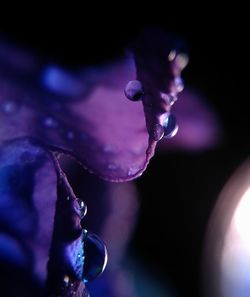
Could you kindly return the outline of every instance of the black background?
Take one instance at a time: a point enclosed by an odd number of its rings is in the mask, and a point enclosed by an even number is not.
[[[89,10],[80,7],[78,13],[70,11],[62,16],[59,8],[48,17],[42,13],[31,13],[32,19],[25,23],[26,15],[21,15],[14,26],[9,26],[11,20],[2,26],[4,35],[16,42],[35,50],[40,54],[68,67],[76,68],[86,64],[97,64],[122,53],[124,46],[146,25],[156,25],[185,39],[189,48],[190,64],[183,74],[186,84],[203,92],[217,113],[222,124],[223,134],[219,147],[214,149],[197,153],[174,152],[155,155],[147,171],[137,182],[140,193],[140,213],[137,227],[128,250],[146,270],[171,287],[176,296],[202,296],[201,286],[202,268],[202,254],[206,227],[215,202],[222,187],[238,166],[248,157],[250,145],[249,138],[249,76],[248,72],[249,56],[247,45],[249,39],[247,18],[243,15],[244,7],[239,12],[235,6],[230,14],[226,6],[219,12],[217,6],[193,8],[189,13],[181,4],[171,9],[169,5],[145,10],[143,5],[135,11],[132,4],[121,3],[114,13],[112,6],[107,14],[96,3],[96,8]]]

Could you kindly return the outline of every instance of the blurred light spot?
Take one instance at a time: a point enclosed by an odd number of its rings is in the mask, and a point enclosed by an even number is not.
[[[44,70],[42,77],[42,82],[45,87],[51,91],[65,96],[78,96],[83,94],[85,90],[85,86],[82,81],[78,79],[69,73],[57,67],[53,66],[50,66]]]
[[[242,241],[246,247],[249,251],[250,252],[250,205],[250,188],[248,188],[248,189],[243,196],[235,212],[234,218],[233,221],[235,225],[237,231]]]

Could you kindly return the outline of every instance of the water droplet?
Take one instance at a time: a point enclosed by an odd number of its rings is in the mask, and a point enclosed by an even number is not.
[[[125,88],[125,94],[128,99],[132,101],[137,101],[141,100],[144,94],[143,89],[142,83],[141,82],[137,80],[129,81]]]
[[[164,138],[171,138],[175,136],[178,130],[178,125],[177,125],[175,116],[171,114],[168,114],[163,123],[164,133]]]
[[[84,218],[86,216],[87,212],[87,206],[84,202],[83,200],[82,202],[82,200],[78,198],[77,201],[79,205],[79,208],[81,212],[81,218]]]
[[[56,128],[58,127],[58,123],[54,118],[50,116],[46,116],[43,121],[44,126],[50,128]]]
[[[165,93],[161,93],[160,95],[162,99],[167,103],[165,104],[172,106],[177,100],[177,96],[175,96],[175,95],[171,93],[167,94]]]
[[[105,246],[101,239],[96,235],[92,233],[85,230],[83,230],[83,241],[85,258],[82,278],[85,283],[95,278],[103,272],[106,266],[107,262],[107,251]]]
[[[152,133],[150,135],[155,141],[159,141],[164,135],[164,130],[162,126],[158,123],[156,124],[152,127]]]
[[[17,111],[18,107],[17,103],[15,101],[7,100],[3,102],[1,107],[2,107],[3,112],[5,112],[7,114],[13,114]]]

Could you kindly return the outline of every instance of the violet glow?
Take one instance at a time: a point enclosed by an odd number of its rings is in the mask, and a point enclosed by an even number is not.
[[[72,74],[56,66],[46,66],[36,58],[4,44],[0,48],[0,165],[1,173],[0,177],[1,205],[0,211],[1,243],[11,236],[1,254],[8,264],[8,253],[12,251],[20,268],[28,272],[42,294],[61,294],[65,296],[88,294],[82,281],[84,260],[89,258],[85,254],[82,228],[85,218],[81,218],[81,210],[76,196],[64,172],[70,171],[71,165],[62,170],[63,162],[60,156],[69,156],[91,172],[108,181],[125,182],[135,179],[142,174],[154,152],[156,145],[163,135],[163,121],[173,106],[169,96],[175,98],[182,89],[181,72],[186,65],[186,56],[182,54],[180,43],[161,34],[154,35],[147,33],[141,35],[131,48],[133,54],[127,56],[123,59],[95,68],[88,69],[76,74]],[[135,191],[131,183],[114,184],[96,181],[109,192],[96,191],[102,199],[110,199],[110,204],[116,208],[107,214],[104,221],[92,224],[102,235],[112,255],[107,272],[114,284],[121,284],[123,272],[119,265],[122,252],[129,237],[135,221],[137,205]],[[212,115],[196,96],[190,95],[189,91],[183,91],[182,100],[191,106],[196,105],[198,110],[205,115],[199,122],[203,130],[200,134],[194,129],[184,133],[180,141],[171,145],[188,147],[188,139],[194,148],[205,147],[216,141],[217,124]],[[130,80],[139,80],[145,89],[141,102],[131,102],[124,96],[124,88]],[[111,296],[118,296],[119,292],[106,281],[101,293]],[[185,128],[191,121],[185,119],[185,110],[180,103],[176,113]],[[93,195],[95,186],[79,190],[82,200],[87,201],[86,195]],[[133,197],[124,201],[115,198],[117,191],[121,195]],[[126,287],[130,295],[135,294],[125,280]],[[132,219],[128,225],[124,223],[129,215]],[[119,230],[114,228],[116,219],[120,225]],[[25,296],[32,296],[33,293],[28,291]],[[193,115],[191,120],[195,123],[197,119]],[[119,238],[121,229],[124,236]],[[124,209],[124,213],[119,213],[120,209]],[[202,134],[210,137],[201,138]],[[151,42],[152,35],[155,40]],[[14,224],[17,219],[19,224]]]

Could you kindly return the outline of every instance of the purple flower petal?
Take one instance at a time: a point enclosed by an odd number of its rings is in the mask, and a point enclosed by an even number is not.
[[[47,276],[47,263],[52,236],[55,210],[56,192],[56,184],[57,178],[53,162],[51,156],[42,147],[31,141],[27,140],[17,140],[19,141],[10,142],[0,148],[0,231],[9,236],[13,237],[13,244],[15,241],[17,251],[22,251],[24,259],[24,265],[31,265],[33,275],[43,284]]]
[[[220,124],[215,112],[212,109],[202,95],[186,87],[183,92],[179,96],[179,101],[175,105],[175,112],[177,119],[179,130],[177,134],[173,139],[161,141],[159,144],[159,148],[161,151],[176,150],[200,150],[209,149],[214,147],[219,144],[221,136],[221,129]]]
[[[82,236],[80,206],[64,174],[61,170],[54,155],[50,152],[38,141],[31,139],[20,139],[7,142],[0,147],[0,256],[1,262],[13,263],[17,266],[27,270],[29,274],[40,283],[43,288],[48,284],[48,291],[53,294],[57,292],[69,297],[72,290],[78,294],[83,294],[84,286],[81,282],[83,273],[83,264],[78,255],[86,256]],[[69,288],[67,284],[62,288],[64,277],[68,277],[71,284]],[[88,265],[92,264],[88,257]]]
[[[85,167],[105,179],[116,181],[130,180],[140,175],[145,169],[150,159],[153,155],[156,144],[163,135],[163,121],[171,107],[169,97],[175,97],[180,90],[180,75],[183,65],[179,63],[180,54],[174,42],[165,36],[159,35],[153,41],[153,47],[147,36],[154,36],[151,34],[143,36],[131,47],[135,59],[130,58],[101,67],[88,69],[81,76],[75,76],[57,68],[49,67],[40,73],[41,78],[34,69],[23,77],[19,71],[12,70],[9,75],[0,76],[0,139],[4,140],[24,136],[30,136],[38,138],[52,146],[73,152],[80,160]],[[124,90],[128,82],[136,79],[140,80],[145,90],[145,95],[142,100],[144,104],[131,102],[124,96]],[[146,117],[146,124],[144,118],[143,107]]]

